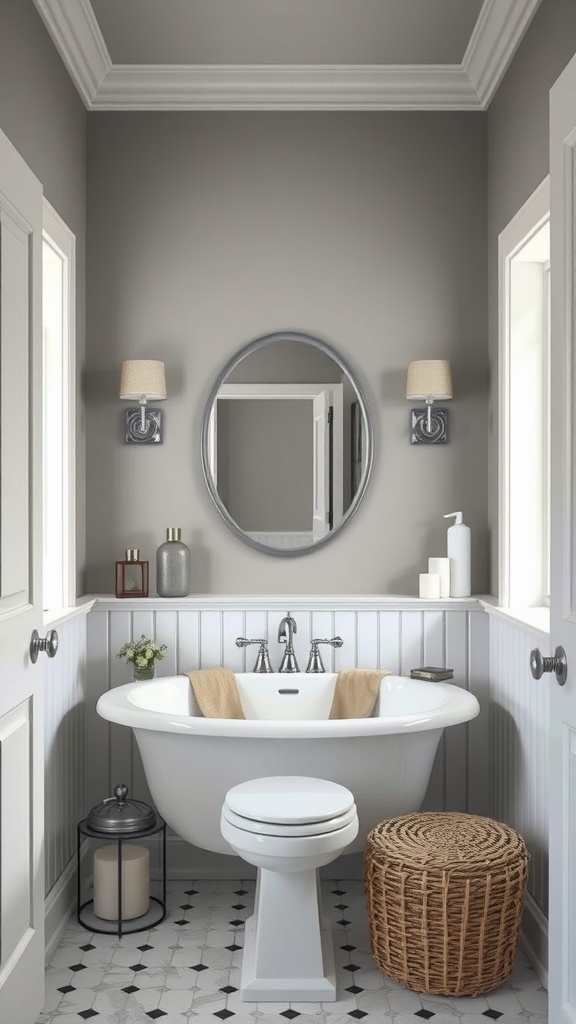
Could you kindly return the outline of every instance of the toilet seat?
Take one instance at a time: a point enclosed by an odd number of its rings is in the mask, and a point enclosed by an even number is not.
[[[247,781],[234,787],[226,794],[222,813],[232,823],[245,830],[275,835],[312,835],[338,829],[348,823],[356,813],[353,794],[345,787],[327,780],[297,776],[277,776]]]
[[[260,821],[237,814],[225,805],[222,809],[222,818],[231,825],[243,831],[262,835],[288,837],[303,837],[331,833],[348,825],[356,817],[357,811],[355,803],[347,811],[333,818],[301,824],[295,824],[284,822],[273,823],[266,821]]]

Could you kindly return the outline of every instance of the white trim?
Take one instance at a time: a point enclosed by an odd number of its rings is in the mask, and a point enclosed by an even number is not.
[[[524,909],[520,940],[521,945],[526,952],[543,986],[548,990],[548,920],[543,912],[529,892],[524,896]]]
[[[550,609],[546,607],[536,608],[512,608],[499,606],[494,599],[482,599],[479,603],[483,609],[489,616],[502,619],[513,623],[522,630],[539,641],[546,644],[550,644]]]
[[[498,237],[498,494],[498,585],[499,605],[506,607],[510,599],[510,414],[509,406],[510,370],[510,273],[511,261],[519,250],[543,225],[550,218],[550,183],[548,175],[527,200]]]
[[[61,941],[71,918],[75,912],[77,897],[76,852],[45,898],[44,910],[45,926],[45,963],[48,964]],[[87,853],[87,844],[81,853],[82,861]]]
[[[451,598],[431,600],[401,595],[296,595],[291,594],[271,595],[217,595],[207,594],[177,599],[156,597],[127,599],[117,598],[111,595],[92,595],[94,612],[142,611],[178,611],[223,610],[262,611],[263,607],[270,612],[286,611],[288,607],[293,610],[340,611],[384,610],[389,611],[482,611],[480,598]]]
[[[43,203],[43,239],[58,250],[62,258],[65,273],[64,294],[67,305],[64,310],[63,339],[64,353],[62,373],[63,445],[64,471],[62,502],[63,570],[63,599],[69,607],[76,596],[76,352],[76,237],[45,197]]]
[[[33,0],[60,55],[87,109],[91,109],[93,103],[103,82],[113,67],[107,48],[89,0],[40,0]]]
[[[484,110],[489,102],[541,0],[485,0],[461,65],[288,65],[284,66],[246,65],[113,65],[89,0],[33,0],[79,92],[87,109],[110,110],[427,110]]]
[[[512,59],[521,40],[542,0],[509,0],[508,4],[499,0],[485,0],[480,12],[462,62],[462,68],[467,74],[476,91],[480,107],[487,109]]]
[[[460,66],[302,65],[207,65],[185,66],[141,65],[115,65],[104,79],[90,109],[108,110],[351,110],[480,109],[476,93],[467,75]]]

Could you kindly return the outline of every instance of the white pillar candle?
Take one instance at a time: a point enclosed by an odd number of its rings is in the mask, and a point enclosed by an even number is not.
[[[149,864],[149,850],[141,846],[122,843],[122,920],[128,920],[142,916],[149,908],[150,869]],[[116,843],[97,848],[94,854],[93,890],[94,896],[94,913],[99,917],[106,920],[118,920],[118,847]]]
[[[429,573],[434,573],[440,575],[440,598],[448,598],[450,595],[450,559],[447,557],[430,557],[428,561],[428,567]]]
[[[421,573],[419,576],[419,594],[420,598],[429,599],[438,599],[440,596],[440,576],[436,573]]]

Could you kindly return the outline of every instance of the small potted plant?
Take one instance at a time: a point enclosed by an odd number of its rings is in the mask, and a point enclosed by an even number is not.
[[[126,642],[117,654],[117,658],[125,658],[126,662],[133,664],[133,680],[149,680],[154,678],[156,661],[163,660],[168,645],[156,643],[142,634],[139,640]]]

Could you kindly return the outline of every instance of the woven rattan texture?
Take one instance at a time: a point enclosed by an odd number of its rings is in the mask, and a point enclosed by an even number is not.
[[[365,853],[365,886],[372,955],[382,972],[416,990],[433,994],[476,995],[493,990],[511,975],[516,955],[528,864],[526,845],[518,832],[506,825],[485,817],[449,812],[420,812],[387,820],[369,832]]]

